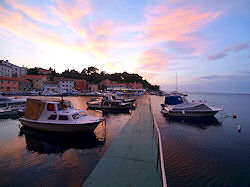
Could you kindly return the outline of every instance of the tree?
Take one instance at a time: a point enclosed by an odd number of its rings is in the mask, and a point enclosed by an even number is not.
[[[38,69],[36,66],[35,68],[31,68],[27,70],[27,74],[30,75],[39,75],[38,70]]]
[[[91,66],[92,67],[88,67],[87,72],[88,75],[90,75],[94,73],[96,73],[100,70],[98,68]]]

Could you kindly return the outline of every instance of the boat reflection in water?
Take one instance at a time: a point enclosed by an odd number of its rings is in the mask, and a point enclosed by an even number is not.
[[[56,154],[63,153],[67,150],[72,148],[75,149],[88,149],[104,145],[106,138],[106,137],[102,138],[98,138],[94,132],[69,133],[48,132],[42,131],[37,130],[22,126],[20,130],[19,136],[23,136],[24,134],[26,141],[26,149],[29,151],[35,152],[39,154],[49,154],[54,153]]]
[[[222,122],[218,121],[218,119],[214,117],[204,118],[183,118],[171,117],[167,115],[164,115],[166,120],[167,120],[168,124],[175,124],[191,126],[200,129],[206,129],[211,126],[221,126],[222,124]]]

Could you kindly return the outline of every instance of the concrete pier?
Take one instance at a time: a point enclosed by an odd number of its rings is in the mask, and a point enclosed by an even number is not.
[[[97,187],[103,186],[107,187],[116,186],[152,186],[156,187],[158,186],[162,186],[162,182],[160,166],[159,165],[157,169],[157,147],[155,135],[154,131],[153,118],[150,108],[150,104],[148,96],[143,96],[140,101],[135,111],[127,123],[113,142],[110,147],[99,162],[83,185],[84,187],[93,186]]]

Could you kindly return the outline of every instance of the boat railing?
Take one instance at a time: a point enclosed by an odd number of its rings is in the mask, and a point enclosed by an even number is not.
[[[161,137],[160,131],[159,129],[153,113],[152,111],[151,100],[152,99],[148,99],[150,100],[150,108],[153,118],[154,131],[156,130],[157,133],[156,134],[157,153],[157,164],[156,162],[157,167],[156,167],[158,170],[158,165],[160,161],[161,174],[162,180],[162,185],[163,187],[167,187],[166,175],[165,170],[164,160],[163,153]]]

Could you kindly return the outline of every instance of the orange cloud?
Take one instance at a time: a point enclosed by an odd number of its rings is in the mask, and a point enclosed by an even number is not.
[[[181,42],[185,41],[189,41],[193,39],[193,35],[192,37],[191,34],[199,30],[220,15],[219,11],[214,13],[212,12],[203,12],[196,8],[192,7],[173,8],[173,9],[163,5],[164,6],[157,6],[151,10],[146,13],[146,40],[153,42],[174,41]]]

